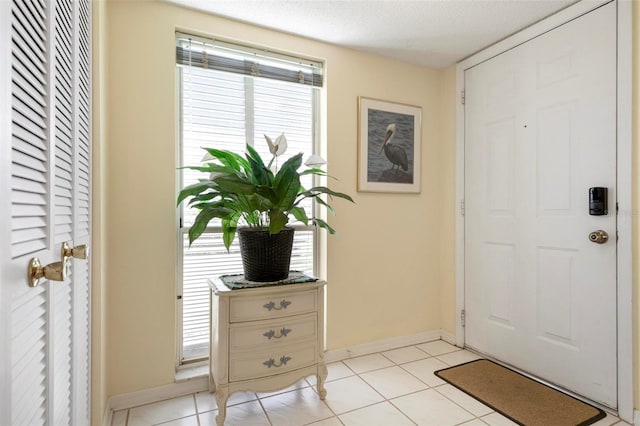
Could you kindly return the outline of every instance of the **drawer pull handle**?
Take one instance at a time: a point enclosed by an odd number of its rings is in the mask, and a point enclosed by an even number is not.
[[[286,309],[293,302],[285,300],[281,300],[279,304],[281,306],[277,307],[276,308],[276,303],[272,301],[262,306],[266,309],[270,311],[273,310],[279,310]]]
[[[273,338],[280,339],[278,338],[286,337],[288,333],[289,333],[293,330],[282,327],[280,331],[280,335],[276,335],[274,330],[272,329],[271,329],[267,332],[263,333],[263,337],[264,336],[270,340]]]
[[[276,364],[275,360],[272,358],[262,363],[266,366],[269,368],[274,367],[281,367],[287,364],[287,362],[291,360],[292,358],[288,356],[284,355],[280,358],[280,363]]]

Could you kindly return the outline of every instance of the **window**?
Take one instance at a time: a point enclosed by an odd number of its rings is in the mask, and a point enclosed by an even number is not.
[[[322,82],[321,65],[311,61],[224,42],[177,34],[177,55],[180,110],[180,165],[199,164],[205,153],[200,147],[207,146],[244,153],[246,144],[251,144],[265,159],[270,157],[264,134],[274,138],[284,131],[289,147],[287,152],[279,159],[279,163],[300,152],[306,157],[317,152],[319,135],[319,87]],[[242,273],[242,266],[236,238],[228,254],[222,242],[220,223],[212,221],[205,234],[189,247],[188,232],[197,212],[181,206],[178,234],[180,284],[178,289],[179,343],[178,359],[180,364],[199,361],[208,358],[209,340],[209,293],[207,278],[224,274]],[[314,275],[317,248],[315,227],[292,223],[296,230],[290,268]],[[202,173],[185,169],[179,171],[179,187],[193,183],[203,177]],[[312,186],[311,176],[307,176],[308,181],[302,183],[307,187]],[[310,211],[316,207],[309,202],[305,207]]]

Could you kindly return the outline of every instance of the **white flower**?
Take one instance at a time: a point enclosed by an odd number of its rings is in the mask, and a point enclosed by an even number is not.
[[[214,158],[211,154],[207,152],[204,156],[200,161],[201,162],[206,162],[214,159]]]
[[[276,139],[274,143],[266,134],[264,136],[267,142],[269,147],[269,151],[274,155],[279,156],[285,152],[287,148],[287,142],[284,133],[280,134]]]
[[[317,155],[313,154],[306,160],[304,164],[307,166],[312,167],[319,167],[325,164],[326,164],[326,160],[325,160],[321,157]]]

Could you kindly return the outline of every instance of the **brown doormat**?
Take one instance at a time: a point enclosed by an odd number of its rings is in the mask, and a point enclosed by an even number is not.
[[[434,372],[439,377],[515,422],[521,425],[532,426],[578,426],[589,425],[605,417],[605,412],[581,401],[488,360],[481,359],[463,364]]]

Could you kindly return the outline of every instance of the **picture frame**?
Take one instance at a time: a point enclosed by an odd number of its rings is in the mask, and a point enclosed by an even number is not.
[[[420,193],[421,171],[421,151],[422,111],[421,107],[363,97],[358,97],[358,168],[357,191],[364,192]]]

